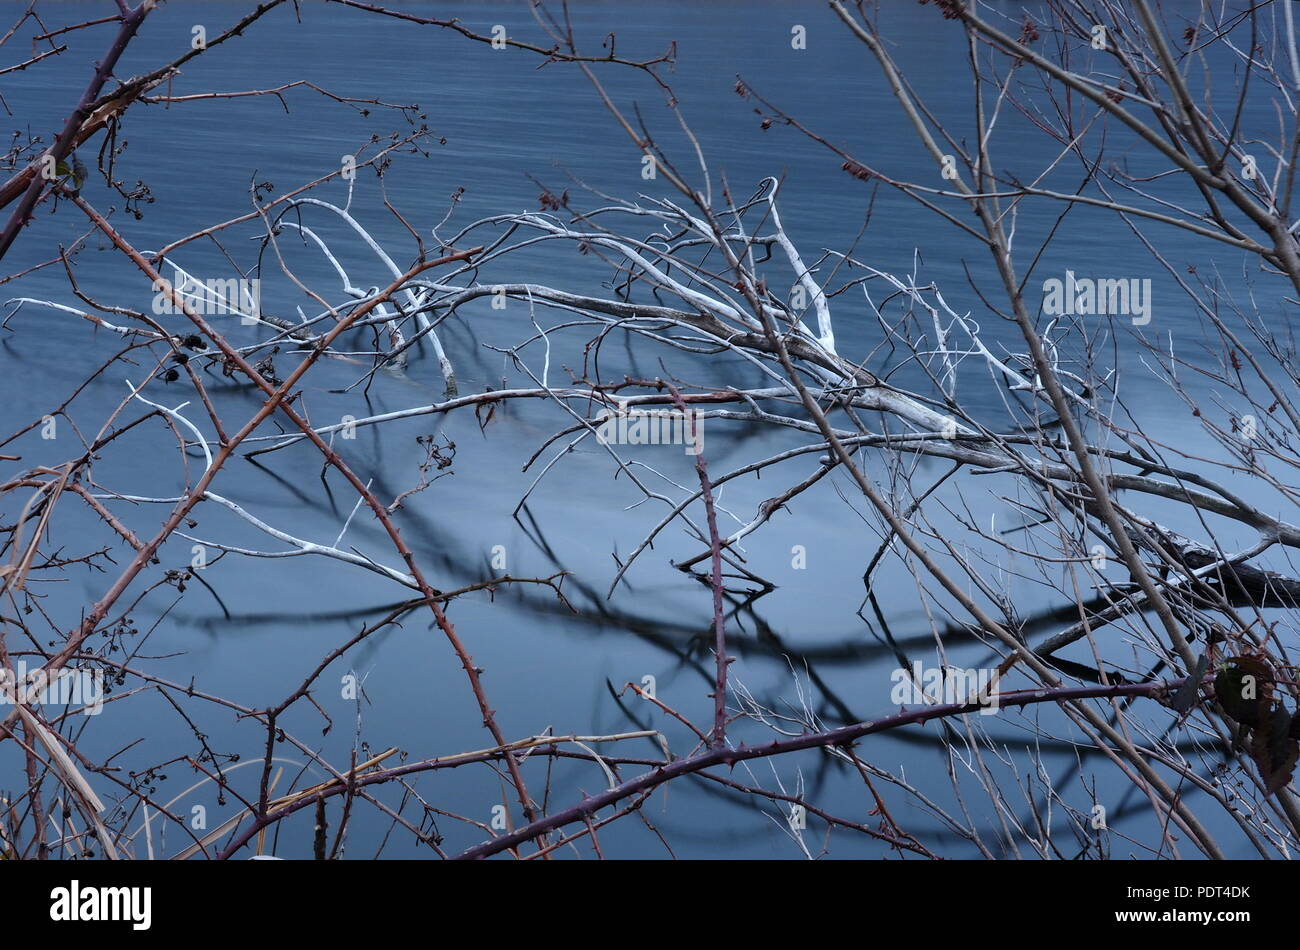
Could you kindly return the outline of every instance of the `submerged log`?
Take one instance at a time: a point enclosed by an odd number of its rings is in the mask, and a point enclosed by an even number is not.
[[[1279,607],[1294,607],[1300,604],[1300,581],[1276,572],[1252,566],[1244,562],[1225,557],[1222,553],[1160,526],[1156,526],[1158,532],[1157,539],[1170,559],[1192,571],[1198,572],[1198,578],[1207,585],[1223,595],[1232,606]],[[1135,544],[1150,549],[1151,537],[1144,538],[1131,531],[1130,536]]]

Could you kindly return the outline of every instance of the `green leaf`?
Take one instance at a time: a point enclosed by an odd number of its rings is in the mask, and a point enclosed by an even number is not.
[[[1230,658],[1227,666],[1217,674],[1215,681],[1216,695],[1228,715],[1241,724],[1257,726],[1263,716],[1271,707],[1274,678],[1271,668],[1261,658],[1250,656],[1241,656]]]
[[[1209,653],[1200,656],[1193,672],[1179,689],[1173,698],[1170,704],[1173,709],[1180,713],[1186,713],[1192,708],[1196,701],[1201,683],[1209,667]]]

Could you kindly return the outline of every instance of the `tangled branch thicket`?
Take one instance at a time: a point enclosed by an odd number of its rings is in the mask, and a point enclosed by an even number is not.
[[[831,9],[932,164],[920,170],[883,167],[793,111],[760,77],[740,77],[735,90],[773,131],[821,148],[849,191],[892,189],[989,255],[966,264],[983,316],[951,307],[957,288],[878,269],[851,248],[813,252],[791,239],[780,175],[742,184],[717,173],[670,84],[675,51],[641,60],[575,35],[567,7],[532,3],[536,38],[526,40],[368,3],[340,0],[358,18],[381,18],[579,72],[663,191],[630,197],[546,186],[539,212],[502,212],[467,224],[413,220],[383,197],[382,179],[395,155],[420,154],[430,134],[417,109],[292,81],[273,89],[180,94],[174,87],[186,62],[253,29],[283,0],[269,0],[180,58],[124,80],[116,64],[156,9],[119,0],[106,18],[55,27],[34,2],[0,40],[6,52],[31,35],[33,51],[0,71],[54,69],[67,31],[108,28],[114,35],[81,99],[51,137],[15,135],[4,157],[2,256],[42,213],[78,217],[84,237],[5,278],[11,374],[41,320],[83,320],[99,368],[36,417],[5,424],[0,648],[9,697],[1,723],[0,851],[7,857],[238,857],[263,852],[281,824],[308,822],[317,858],[340,856],[363,809],[442,857],[602,855],[602,830],[625,819],[658,833],[642,806],[663,787],[690,778],[765,807],[800,852],[816,857],[851,835],[906,857],[945,857],[901,815],[926,815],[965,853],[1046,857],[1291,855],[1300,842],[1300,814],[1292,784],[1300,736],[1294,611],[1300,587],[1286,569],[1300,536],[1296,518],[1297,358],[1287,328],[1300,286],[1300,251],[1291,209],[1299,133],[1300,62],[1290,4],[1209,4],[1162,12],[1146,1],[1052,0],[1022,21],[968,0],[935,0],[933,29],[961,31],[969,56],[948,88],[971,112],[957,129],[909,81],[868,4],[832,0]],[[518,399],[553,405],[556,429],[518,459],[542,484],[591,447],[647,501],[645,533],[611,569],[607,596],[616,596],[669,526],[685,529],[698,548],[676,564],[712,594],[710,703],[704,716],[630,682],[620,692],[662,710],[672,727],[589,735],[581,722],[508,735],[453,607],[510,588],[540,590],[566,610],[575,578],[495,574],[453,590],[413,553],[401,530],[413,492],[435,497],[456,447],[432,436],[411,489],[383,497],[349,449],[351,436],[405,419],[475,413],[490,440],[492,412]],[[933,629],[937,663],[961,637],[983,645],[992,677],[900,708],[882,688],[874,720],[828,723],[794,663],[788,701],[773,709],[732,672],[735,618],[779,586],[752,569],[743,552],[796,497],[833,485],[880,542],[863,564],[866,596],[886,560],[910,570]],[[132,234],[146,191],[116,178],[119,138],[138,109],[210,97],[296,95],[401,115],[409,130],[365,145],[341,168],[280,193],[254,185],[248,212],[147,249]],[[144,603],[194,593],[212,562],[171,565],[159,553],[174,538],[224,559],[326,558],[389,581],[403,600],[316,659],[270,703],[251,706],[157,674],[135,618]],[[334,726],[315,698],[369,639],[417,616],[444,639],[467,681],[465,715],[484,725],[482,749],[371,749],[358,740],[349,761],[332,761],[288,721],[304,708]],[[1082,312],[1044,313],[1038,262],[1065,230],[1034,246],[1016,242],[1019,210],[1041,203],[1067,221],[1080,209],[1106,213],[1144,246],[1202,328],[1195,341]],[[88,733],[115,723],[24,699],[22,670],[51,682],[72,669],[107,677],[111,707],[159,696],[192,733],[192,749],[158,748],[155,768],[127,773],[84,752]],[[342,526],[326,511],[309,536],[222,489],[225,471],[238,456],[266,465],[310,445],[332,490],[350,493]],[[763,455],[725,471],[701,440],[685,485],[605,435],[604,426],[634,414],[683,424],[687,442],[704,430],[773,434]],[[435,361],[447,392],[440,403],[326,420],[313,411],[305,380],[327,362],[356,368],[355,392],[423,360]],[[526,385],[462,394],[446,332],[472,301],[508,302],[519,336],[496,349]],[[1178,397],[1219,450],[1206,458],[1130,410],[1118,348],[1143,346],[1140,368]],[[96,477],[114,457],[164,433],[186,488],[159,498]],[[908,777],[873,758],[873,735],[938,721],[950,766],[945,776]],[[509,826],[449,810],[419,780],[451,769],[477,769],[509,791]],[[236,280],[291,285],[301,296],[297,320],[271,314],[187,269],[187,257],[217,246]],[[154,309],[97,299],[78,281],[79,257],[95,249],[118,258]],[[997,132],[1013,115],[1030,123],[1057,155],[1049,168],[1004,173]],[[582,256],[603,293],[520,280],[531,257],[560,247]],[[227,815],[197,826],[159,776],[184,768],[229,796]],[[612,70],[643,79],[681,133],[672,149],[606,81]],[[201,721],[214,710],[260,732],[258,757],[235,763],[208,748]],[[1009,532],[936,493],[941,484],[993,489],[1024,521]],[[411,241],[383,246],[352,212],[367,175]],[[809,764],[860,779],[859,810],[835,814],[802,781]],[[1066,747],[1120,794],[1056,782],[1041,759],[1044,747]],[[602,373],[601,352],[615,340],[676,368],[652,379]],[[784,486],[745,517],[722,508],[726,486],[763,475]],[[1048,636],[1018,610],[1012,580],[1054,592]],[[875,349],[848,348],[835,321],[848,307],[875,320]],[[69,604],[57,581],[88,567],[104,580],[93,603]],[[238,545],[194,520],[217,508],[266,544]],[[94,378],[127,378],[116,405],[87,405],[79,397]],[[90,548],[63,512],[82,505],[103,523],[105,543]],[[600,792],[552,785],[558,761],[583,764]],[[338,283],[312,287],[293,265],[307,253],[326,259]],[[341,249],[371,254],[385,284],[362,286]],[[347,539],[368,518],[384,532],[390,551],[363,551]],[[22,293],[36,271],[67,275],[62,298]],[[1188,269],[1167,248],[1170,234],[1203,247],[1204,265]],[[257,398],[250,414],[211,392],[214,379]],[[1114,830],[1105,817],[1136,801],[1149,820]],[[745,387],[707,383],[721,359],[752,381]],[[987,727],[1011,719],[1025,738],[1015,753]],[[782,479],[786,461],[818,460],[802,480]],[[990,326],[1015,327],[1022,343],[1008,349]],[[949,466],[927,485],[925,458]],[[98,147],[94,170],[75,158]]]

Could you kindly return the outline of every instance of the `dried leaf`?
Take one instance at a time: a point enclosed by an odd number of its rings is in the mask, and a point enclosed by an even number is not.
[[[1292,717],[1280,704],[1261,717],[1260,725],[1253,730],[1250,746],[1251,755],[1257,766],[1265,786],[1265,794],[1272,795],[1289,783],[1300,755],[1300,743],[1289,736]]]

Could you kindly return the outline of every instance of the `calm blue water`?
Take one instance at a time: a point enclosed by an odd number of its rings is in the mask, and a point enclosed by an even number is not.
[[[459,599],[450,614],[476,659],[506,736],[664,728],[680,755],[690,748],[679,727],[643,702],[615,701],[607,687],[654,675],[660,699],[704,721],[712,672],[709,593],[669,565],[699,553],[699,543],[670,527],[610,600],[604,597],[617,565],[663,514],[613,471],[605,453],[583,448],[551,471],[518,521],[511,512],[536,475],[520,468],[542,440],[568,422],[551,405],[523,403],[502,408],[483,432],[471,413],[364,429],[343,453],[388,498],[418,482],[419,436],[435,433],[456,443],[454,472],[406,502],[399,523],[433,583],[446,590],[490,577],[493,547],[503,546],[512,575],[572,574],[565,587],[576,614],[536,587]],[[768,130],[735,90],[737,75],[850,153],[902,178],[930,167],[866,51],[820,2],[673,3],[574,3],[574,29],[592,45],[615,29],[621,56],[651,58],[678,42],[678,66],[668,75],[718,180],[747,197],[765,175],[783,176],[781,214],[810,261],[824,248],[847,249],[879,269],[937,282],[954,309],[977,313],[990,341],[1014,346],[1019,334],[985,309],[966,277],[993,293],[997,280],[984,250],[894,192],[850,179],[830,152],[778,123]],[[273,12],[242,38],[191,62],[167,89],[173,95],[268,88],[303,79],[339,95],[419,106],[434,136],[426,155],[395,158],[380,190],[368,173],[358,178],[351,209],[401,265],[415,257],[409,232],[383,208],[384,195],[426,237],[462,188],[447,234],[482,216],[538,209],[539,182],[591,208],[579,183],[612,195],[668,194],[640,177],[640,158],[578,72],[519,51],[496,52],[448,33],[311,2]],[[827,726],[884,713],[895,656],[879,620],[863,603],[862,570],[880,542],[876,520],[849,511],[829,478],[748,540],[748,567],[780,587],[731,619],[737,676],[757,699],[783,709],[798,677]],[[369,116],[300,87],[275,97],[134,107],[119,137],[118,178],[145,181],[154,200],[132,221],[97,177],[85,190],[138,247],[150,249],[248,210],[251,183],[270,182],[276,195],[329,172],[373,135],[414,129],[397,112],[371,107]],[[136,610],[150,672],[258,707],[277,703],[332,649],[406,593],[368,574],[325,560],[248,561],[230,555],[203,574],[232,616],[198,586],[177,603],[165,588]],[[333,720],[332,730],[304,703],[284,725],[340,764],[359,731],[371,751],[398,745],[417,758],[489,746],[464,680],[441,634],[417,613],[332,666],[314,696]],[[6,432],[47,411],[113,351],[114,342],[67,315],[27,308],[0,338],[0,396]],[[681,856],[798,857],[798,850],[762,807],[698,781],[653,797],[644,812]],[[234,461],[215,489],[287,531],[331,543],[352,505],[335,477],[325,489],[313,451],[297,447],[258,462]],[[1158,305],[1148,335],[1191,349],[1202,332],[1196,317],[1120,220],[1079,208],[1037,272],[1151,277]],[[881,21],[915,87],[957,131],[970,130],[964,40],[926,6],[887,3]],[[1,131],[57,129],[108,35],[104,27],[70,35],[59,63],[0,77]],[[527,380],[499,353],[532,332],[524,306],[495,311],[480,300],[446,325],[442,337],[464,393]],[[382,375],[366,395],[333,393],[365,371],[357,365],[321,364],[305,389],[313,419],[335,421],[439,401],[443,383],[428,350],[402,376]],[[126,771],[198,751],[190,730],[158,695],[144,692],[87,731],[86,745],[103,756],[144,738],[113,762]],[[166,433],[155,424],[122,441],[94,469],[100,485],[137,494],[174,495],[184,482]],[[118,74],[142,73],[183,51],[197,22],[215,36],[245,4],[172,2],[152,16]],[[932,616],[948,621],[895,558],[881,566],[875,591],[891,636],[912,659],[933,660]],[[868,821],[860,781],[813,754],[735,771],[737,782],[806,786],[827,809]],[[1101,348],[1129,373],[1122,395],[1144,424],[1192,449],[1201,438],[1180,402],[1141,369],[1142,349],[1126,336]],[[951,808],[939,733],[932,727],[870,739],[863,754],[882,768],[932,778],[925,790]],[[568,248],[523,253],[491,277],[601,293],[610,270]],[[689,382],[757,384],[748,369],[642,348],[628,354],[621,341],[605,348],[606,375],[678,373]],[[93,238],[77,260],[78,281],[93,299],[145,310],[152,296],[143,277]],[[440,808],[488,821],[502,789],[486,768],[441,772],[418,780],[417,791]],[[692,157],[656,86],[629,70],[599,69],[614,98],[639,104],[653,133],[693,175]],[[39,216],[6,260],[5,274],[42,262],[87,230],[74,208]],[[1008,109],[994,145],[1002,167],[1030,176],[1056,152],[1022,117]],[[796,438],[711,428],[705,450],[715,474],[799,443]],[[815,470],[812,457],[728,486],[720,503],[746,521],[759,503]],[[44,608],[67,630],[114,575],[74,570],[47,591]],[[524,3],[451,4],[469,28],[541,40]],[[325,213],[305,212],[362,287],[387,283],[389,275]],[[218,753],[256,759],[262,735],[222,708],[204,708],[202,727]],[[879,344],[882,330],[858,296],[835,304],[840,352],[863,357]],[[72,416],[92,433],[126,390],[120,363],[77,400]],[[265,549],[269,541],[212,505],[199,508],[196,538]],[[1161,233],[1171,265],[1241,269],[1236,254]],[[665,850],[642,823],[630,819],[601,834],[605,854],[660,856]],[[341,300],[332,268],[284,234],[285,253],[300,280]],[[262,306],[270,312],[316,311],[266,256]],[[895,817],[938,851],[965,853],[963,845],[897,794]],[[603,786],[594,768],[564,762],[550,776],[552,805]],[[60,268],[45,268],[2,291],[77,305]],[[983,518],[1013,519],[1005,481],[962,483]],[[1055,207],[1026,203],[1016,221],[1018,247],[1034,247],[1057,221]],[[962,379],[966,408],[1000,423],[1003,399],[978,371]],[[354,818],[349,856],[373,855],[388,824],[368,809]],[[103,527],[65,504],[54,526],[84,545],[105,541]],[[1031,582],[1003,575],[1023,617],[1060,602]],[[1086,811],[1072,747],[1048,749],[1053,774]],[[196,242],[174,258],[193,273],[225,273],[221,250]],[[306,812],[280,831],[279,854],[309,854],[311,823]],[[347,537],[360,550],[395,565],[381,531],[359,520]],[[211,385],[231,419],[248,415],[261,401],[213,377]],[[227,232],[226,250],[246,267],[254,263],[256,227]],[[552,358],[553,381],[581,365],[581,333]],[[68,457],[64,445],[25,441],[23,466]],[[360,716],[335,685],[349,669],[366,678]],[[445,817],[437,822],[451,852],[482,837]],[[836,833],[832,855],[879,855],[878,845]],[[180,795],[195,776],[174,763],[157,796]],[[978,666],[989,654],[954,635],[950,658]],[[191,543],[177,538],[162,551],[163,568],[187,565]],[[681,485],[693,484],[688,458],[652,461]],[[104,3],[58,5],[63,22],[103,15]],[[1011,718],[991,725],[993,736],[1013,746],[1029,734]],[[180,799],[228,816],[210,785]],[[162,521],[163,507],[129,513],[141,533]],[[231,773],[242,794],[255,795],[257,766]],[[397,832],[385,855],[425,854]],[[1072,165],[1045,184],[1070,190],[1080,177]],[[791,50],[790,28],[807,26],[808,50]],[[917,482],[927,484],[948,466],[921,462]],[[316,197],[344,203],[346,187],[331,182]],[[1191,532],[1172,510],[1153,504],[1149,512]],[[807,549],[807,569],[792,568],[794,546]],[[994,828],[976,788],[972,810]],[[1142,812],[1111,820],[1144,829]],[[250,344],[262,331],[241,328],[231,336]],[[3,3],[0,15],[13,20],[24,5]],[[838,487],[865,514],[846,478]],[[956,505],[956,485],[934,497]],[[429,15],[433,3],[402,7]]]

